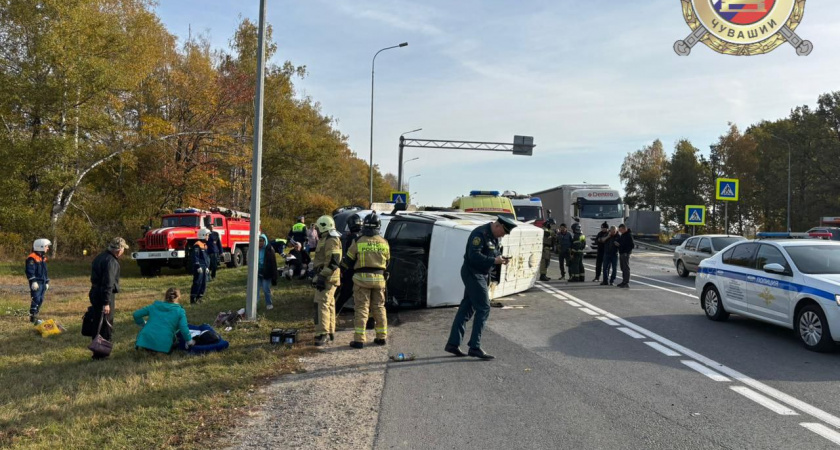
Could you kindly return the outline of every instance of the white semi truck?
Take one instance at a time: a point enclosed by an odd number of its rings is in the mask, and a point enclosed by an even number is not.
[[[608,185],[580,184],[578,185],[562,185],[554,188],[530,194],[535,197],[540,197],[546,213],[550,211],[551,217],[555,219],[558,225],[564,223],[570,228],[575,221],[580,223],[582,233],[587,237],[587,253],[596,253],[595,238],[599,232],[601,225],[605,222],[610,226],[617,226],[625,220],[625,207],[618,191]]]

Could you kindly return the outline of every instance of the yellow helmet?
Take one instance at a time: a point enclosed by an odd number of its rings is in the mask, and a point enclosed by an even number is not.
[[[335,229],[335,223],[333,218],[328,215],[324,215],[317,220],[316,225],[318,229],[321,234],[328,232]]]

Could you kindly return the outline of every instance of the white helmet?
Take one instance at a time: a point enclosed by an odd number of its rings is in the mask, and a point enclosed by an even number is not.
[[[50,240],[41,238],[43,239],[38,239],[34,241],[33,246],[33,250],[37,252],[46,252],[48,246],[49,248],[52,244]]]
[[[204,241],[208,239],[210,234],[210,231],[206,228],[201,228],[198,232],[197,237],[198,235],[198,239]]]
[[[317,220],[316,225],[318,229],[321,234],[328,232],[335,229],[335,223],[332,217],[327,215],[323,215]]]

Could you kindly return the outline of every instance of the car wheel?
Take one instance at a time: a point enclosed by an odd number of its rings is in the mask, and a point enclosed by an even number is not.
[[[725,309],[722,302],[721,297],[717,289],[713,286],[708,286],[703,293],[703,305],[707,318],[714,321],[723,321],[729,318],[729,314]]]
[[[682,260],[678,260],[677,265],[677,271],[679,275],[679,276],[684,278],[689,276],[689,272],[686,268]]]
[[[799,311],[796,322],[796,329],[800,338],[806,349],[817,352],[826,352],[832,350],[834,346],[827,321],[823,312],[819,306],[811,304],[804,307]]]

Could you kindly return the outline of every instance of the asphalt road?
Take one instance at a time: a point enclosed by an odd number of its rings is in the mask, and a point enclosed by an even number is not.
[[[838,369],[840,353],[820,354],[805,351],[791,331],[734,316],[722,324],[706,320],[693,289],[694,277],[677,277],[668,254],[638,251],[631,260],[633,275],[630,289],[560,281],[540,282],[534,290],[502,300],[509,305],[527,305],[521,309],[493,309],[483,340],[484,349],[498,357],[493,362],[453,357],[442,351],[455,308],[402,312],[390,320],[399,330],[390,343],[391,352],[415,352],[418,360],[388,364],[374,448],[477,448],[668,449],[742,448],[746,449],[837,448],[840,444],[840,387]],[[594,259],[587,259],[587,280],[592,280]],[[559,277],[557,263],[553,260],[548,276]]]

